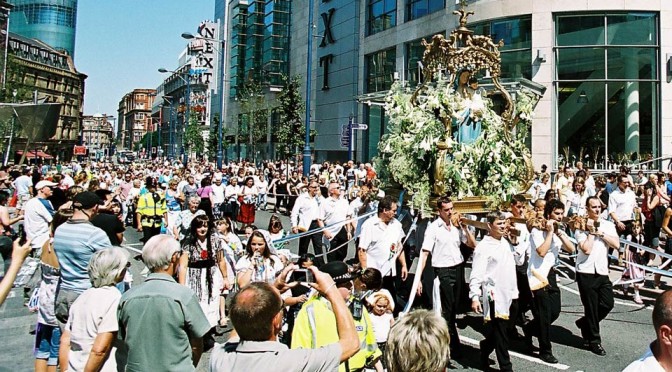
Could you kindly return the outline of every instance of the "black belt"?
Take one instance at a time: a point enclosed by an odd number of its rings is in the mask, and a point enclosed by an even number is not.
[[[215,266],[215,262],[214,259],[207,259],[205,260],[200,260],[187,263],[189,268],[199,269],[210,268]]]

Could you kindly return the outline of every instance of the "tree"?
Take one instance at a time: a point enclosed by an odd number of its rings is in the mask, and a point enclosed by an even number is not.
[[[30,86],[23,83],[23,77],[26,73],[25,68],[16,57],[12,55],[8,55],[7,60],[6,83],[4,89],[0,89],[0,102],[20,102],[31,101],[33,96],[34,86]],[[16,91],[16,97],[12,94]]]
[[[249,153],[256,154],[256,144],[262,142],[266,137],[267,128],[269,113],[269,108],[261,84],[255,81],[248,81],[241,90],[239,97],[241,104],[241,116],[239,123],[241,142],[248,142],[248,157],[251,158]]]
[[[185,150],[187,154],[195,152],[197,156],[201,156],[203,154],[205,146],[205,142],[202,134],[200,124],[197,116],[192,114],[189,118],[189,124],[185,130],[184,139]]]
[[[287,157],[297,153],[305,144],[305,130],[304,121],[302,116],[305,109],[305,104],[300,92],[301,85],[300,81],[301,77],[297,75],[290,77],[283,75],[282,77],[284,88],[277,96],[279,119],[279,124],[275,129],[276,134],[278,141],[284,145],[284,153]]]

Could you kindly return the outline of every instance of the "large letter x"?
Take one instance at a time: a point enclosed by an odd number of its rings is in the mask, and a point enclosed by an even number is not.
[[[335,10],[333,7],[326,12],[321,14],[322,19],[324,23],[324,33],[320,47],[326,46],[327,44],[334,43],[334,39],[331,32],[331,22],[333,14]]]

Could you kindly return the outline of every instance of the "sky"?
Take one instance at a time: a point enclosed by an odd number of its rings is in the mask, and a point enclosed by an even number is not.
[[[84,115],[92,115],[98,113],[117,116],[118,103],[125,94],[137,88],[156,88],[167,75],[156,71],[162,67],[172,71],[178,67],[178,57],[188,43],[180,36],[184,32],[195,34],[198,26],[202,21],[214,19],[214,0],[79,0],[78,9],[75,49],[75,65],[78,71],[89,76],[85,82]]]

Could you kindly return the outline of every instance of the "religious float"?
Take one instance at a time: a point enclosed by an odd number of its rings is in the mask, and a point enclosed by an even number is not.
[[[490,36],[476,35],[467,28],[467,17],[473,13],[462,8],[453,12],[459,16],[459,26],[446,38],[441,33],[422,43],[425,49],[422,61],[424,80],[412,90],[402,82],[396,81],[384,98],[384,106],[389,119],[389,130],[379,143],[379,156],[375,161],[383,187],[392,195],[404,194],[405,203],[423,216],[429,216],[434,206],[433,202],[438,196],[449,194],[454,201],[455,210],[465,213],[482,213],[499,207],[513,194],[525,191],[534,175],[530,152],[525,143],[533,118],[533,111],[544,90],[529,89],[519,82],[505,87],[501,80],[501,63],[500,48],[504,45],[503,41],[495,43]],[[486,77],[479,80],[487,83],[479,88],[477,76]]]

